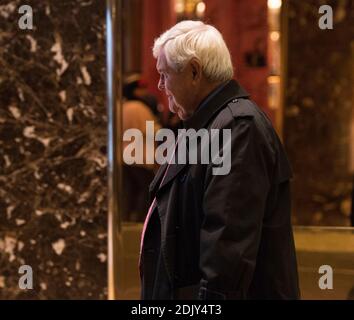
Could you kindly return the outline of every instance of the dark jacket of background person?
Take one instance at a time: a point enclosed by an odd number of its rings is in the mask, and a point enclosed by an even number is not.
[[[298,273],[290,215],[290,186],[291,170],[283,148],[269,120],[259,108],[249,99],[247,93],[233,80],[206,103],[202,103],[198,110],[184,124],[185,128],[232,129],[231,156],[231,172],[226,175],[212,175],[212,164],[179,164],[171,165],[161,187],[160,183],[167,165],[161,167],[150,186],[151,200],[156,196],[157,206],[153,212],[146,231],[142,257],[142,299],[299,299]]]

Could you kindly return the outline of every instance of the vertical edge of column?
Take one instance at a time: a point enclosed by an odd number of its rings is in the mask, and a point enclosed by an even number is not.
[[[108,242],[107,246],[108,250],[108,299],[111,300],[119,299],[124,289],[123,265],[124,255],[122,243],[122,233],[120,209],[121,197],[122,155],[120,151],[122,148],[121,144],[122,130],[122,71],[121,67],[122,53],[122,0],[106,0],[106,73],[107,77],[106,90],[108,125],[107,143],[108,163],[108,215]]]

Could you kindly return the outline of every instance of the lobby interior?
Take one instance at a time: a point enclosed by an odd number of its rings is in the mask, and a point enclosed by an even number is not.
[[[123,112],[127,97],[125,89],[132,83],[151,98],[152,111],[160,126],[175,129],[179,124],[168,109],[166,97],[157,89],[158,75],[152,49],[154,39],[177,22],[187,19],[200,20],[213,25],[220,30],[230,50],[237,79],[271,120],[284,145],[293,169],[292,190],[292,212],[302,299],[354,299],[354,114],[354,2],[350,0],[327,0],[332,11],[333,28],[322,29],[319,22],[324,13],[319,13],[322,0],[95,0],[79,1],[30,0],[26,2],[33,8],[33,29],[21,30],[18,26],[20,0],[3,0],[0,7],[0,299],[140,299],[140,282],[137,267],[142,226],[146,212],[136,205],[138,197],[144,201],[150,177],[141,168],[127,175],[122,159],[122,135],[126,124]],[[34,276],[33,289],[19,289],[19,267],[30,265]],[[333,271],[333,289],[320,289],[321,266],[330,266]],[[133,179],[137,179],[144,190],[140,195]]]

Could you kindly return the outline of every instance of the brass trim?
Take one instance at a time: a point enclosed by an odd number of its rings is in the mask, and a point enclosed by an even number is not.
[[[108,158],[108,228],[108,242],[107,246],[108,250],[108,299],[111,300],[119,299],[122,295],[120,290],[124,290],[123,259],[124,255],[122,251],[123,247],[122,230],[120,212],[121,185],[122,165],[122,152],[117,152],[122,149],[121,143],[122,129],[122,70],[121,66],[122,54],[122,4],[121,0],[106,0],[106,55],[107,97],[107,112],[108,118],[107,122],[108,128],[107,144]]]
[[[280,25],[280,32],[281,36],[280,39],[281,43],[280,68],[280,98],[279,109],[276,116],[276,125],[279,136],[284,144],[284,133],[283,129],[284,125],[284,110],[286,103],[286,94],[285,92],[287,84],[288,78],[287,80],[288,73],[287,75],[288,52],[288,15],[289,5],[288,0],[284,0],[281,8],[280,17],[281,20]]]

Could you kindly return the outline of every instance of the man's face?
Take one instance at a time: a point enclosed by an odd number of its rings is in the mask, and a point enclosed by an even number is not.
[[[159,89],[164,91],[168,98],[169,107],[170,111],[177,114],[181,120],[185,120],[191,116],[197,106],[195,104],[195,85],[192,78],[192,73],[188,64],[182,71],[177,72],[168,65],[164,51],[162,49],[157,60],[157,70],[160,75],[158,86]]]

